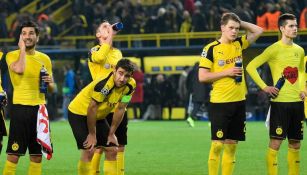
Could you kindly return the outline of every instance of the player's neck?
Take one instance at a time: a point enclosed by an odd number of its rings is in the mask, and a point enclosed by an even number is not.
[[[26,49],[26,54],[29,55],[34,55],[35,53],[35,48],[30,48],[32,49]]]
[[[292,45],[293,43],[293,38],[285,37],[287,36],[282,36],[281,41],[283,44],[288,45]]]
[[[221,37],[218,41],[223,44],[229,44],[233,41],[231,40],[230,40],[225,37],[221,36]]]

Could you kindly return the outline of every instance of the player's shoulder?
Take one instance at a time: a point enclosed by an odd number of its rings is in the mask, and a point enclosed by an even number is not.
[[[124,91],[126,92],[123,92],[127,95],[130,95],[133,91],[134,93],[134,89],[136,88],[136,80],[135,82],[134,78],[130,78],[126,85],[126,87]]]
[[[21,50],[12,50],[14,51],[9,51],[6,55],[8,56],[19,55],[20,51]]]
[[[295,43],[294,42],[294,47],[295,47],[301,51],[304,51],[303,47],[302,47],[299,45]]]
[[[92,52],[98,51],[101,46],[102,45],[97,44],[99,45],[96,45],[89,50]]]
[[[110,73],[109,74],[109,75],[105,77],[102,77],[98,78],[91,83],[93,83],[95,87],[94,88],[95,91],[99,91],[105,87],[108,87],[109,89],[113,88],[114,84],[113,77],[112,79],[113,75],[113,72],[112,72]]]
[[[130,86],[134,89],[136,87],[136,83],[135,79],[131,77],[127,83],[127,86]]]
[[[46,59],[50,59],[50,57],[46,54],[42,52],[38,51],[35,51],[35,55],[36,53],[37,55]]]
[[[203,50],[209,51],[208,50],[212,49],[220,44],[220,42],[216,40],[204,46]]]

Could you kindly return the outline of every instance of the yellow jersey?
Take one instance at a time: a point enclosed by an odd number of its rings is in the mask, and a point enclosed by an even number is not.
[[[110,45],[106,44],[101,44],[103,45],[97,45],[92,48],[91,49],[89,53],[88,64],[89,69],[93,80],[94,80],[99,77],[105,77],[109,75],[109,73],[113,71],[118,61],[122,58],[122,54],[120,50],[112,47]]]
[[[260,88],[263,89],[268,85],[262,80],[256,69],[266,62],[267,62],[270,68],[274,84],[274,86],[282,75],[285,77],[285,82],[282,88],[280,89],[279,94],[276,98],[270,100],[276,102],[295,102],[302,101],[299,95],[301,91],[305,91],[305,74],[304,53],[304,49],[296,44],[288,45],[282,43],[282,41],[278,41],[268,47],[258,56],[251,61],[247,66],[247,70],[251,77]]]
[[[241,37],[239,37],[229,44],[220,43],[219,41],[215,41],[205,46],[201,55],[199,68],[203,68],[210,69],[210,72],[221,72],[227,69],[234,67],[236,61],[243,61],[242,52],[245,49],[250,45],[246,38],[246,34]],[[242,83],[236,83],[233,77],[225,77],[213,82],[212,85],[212,89],[210,93],[210,102],[215,103],[224,103],[240,101],[245,100],[245,96],[247,92],[245,80],[244,75],[244,70],[242,76]]]
[[[135,80],[131,77],[125,86],[119,88],[115,86],[113,72],[112,72],[106,77],[101,77],[93,81],[84,88],[73,100],[69,105],[68,108],[71,112],[78,115],[87,116],[87,112],[91,99],[92,99],[99,103],[99,105],[96,117],[97,120],[104,119],[111,111],[115,109],[117,104],[121,101],[124,96],[132,96],[133,93],[136,86]]]
[[[45,93],[40,93],[39,86],[39,81],[40,71],[43,65],[46,68],[49,75],[52,76],[52,66],[50,58],[45,54],[35,50],[35,55],[28,55],[27,53],[25,60],[26,60],[24,74],[18,74],[9,69],[9,73],[13,88],[13,104],[29,105],[33,106],[46,103],[45,98]],[[9,68],[11,64],[19,59],[20,50],[16,50],[14,51],[8,52],[6,56],[6,61]]]

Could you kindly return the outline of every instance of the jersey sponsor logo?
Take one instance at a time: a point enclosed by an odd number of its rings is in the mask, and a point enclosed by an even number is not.
[[[225,60],[218,60],[218,65],[222,67],[223,66],[225,65]]]
[[[104,64],[104,68],[108,69],[112,67],[111,66],[109,63],[105,63],[107,64]]]
[[[282,135],[283,131],[284,130],[280,127],[277,127],[276,132],[277,135]]]
[[[292,84],[293,84],[297,81],[298,75],[298,68],[296,67],[291,67],[289,66],[285,68],[283,72],[284,77]]]
[[[105,88],[104,87],[101,91],[101,93],[105,96],[107,96],[109,93],[109,89]]]
[[[216,136],[219,138],[222,138],[224,133],[222,132],[224,131],[220,130],[216,132]]]
[[[16,143],[13,143],[11,147],[13,151],[17,151],[19,148],[19,147],[18,143],[14,142]]]
[[[91,53],[99,50],[99,48],[98,47],[95,47],[91,48]]]
[[[207,53],[204,49],[202,53],[201,52],[201,57],[207,58],[205,57],[207,57]]]
[[[237,56],[239,57],[229,58],[231,59],[226,59],[226,64],[232,64],[236,62],[237,61],[241,61],[242,63],[242,56]]]

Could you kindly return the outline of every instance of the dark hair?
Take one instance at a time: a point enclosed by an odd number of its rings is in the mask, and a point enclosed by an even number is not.
[[[240,18],[234,13],[224,13],[221,18],[221,22],[220,20],[221,25],[226,25],[230,19],[231,20],[232,20],[239,23],[241,22]]]
[[[35,22],[31,21],[27,21],[25,22],[20,25],[19,32],[20,35],[21,33],[23,28],[26,27],[33,27],[37,36],[39,35],[40,31],[38,26]]]
[[[285,21],[290,20],[296,20],[296,19],[295,15],[288,13],[284,13],[286,14],[282,14],[280,17],[279,15],[278,24],[279,27],[284,26],[288,23]]]
[[[104,23],[111,23],[107,20],[102,20],[104,21],[100,22],[96,28],[95,33],[97,33],[100,26]]]
[[[128,72],[129,72],[133,73],[135,69],[135,67],[133,63],[128,59],[122,58],[124,59],[120,59],[116,65],[116,70],[120,67],[127,71]]]

